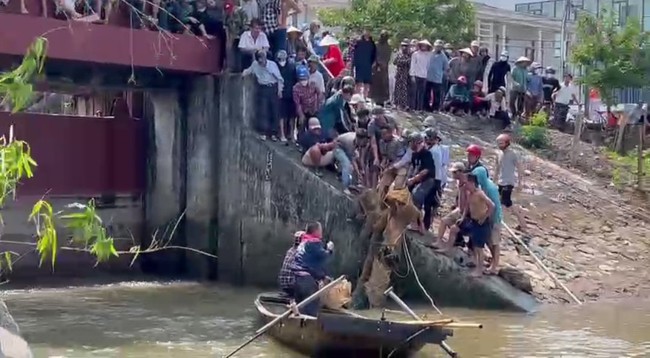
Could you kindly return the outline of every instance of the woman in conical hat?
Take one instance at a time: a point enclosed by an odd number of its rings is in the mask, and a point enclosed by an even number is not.
[[[331,35],[327,35],[320,41],[319,46],[322,48],[326,49],[325,53],[322,58],[324,64],[334,78],[338,77],[345,68],[345,64],[343,58],[342,52],[339,47],[339,41]]]
[[[294,59],[295,58],[298,47],[307,47],[304,43],[301,38],[302,34],[301,30],[291,25],[287,30],[287,53],[290,59]]]

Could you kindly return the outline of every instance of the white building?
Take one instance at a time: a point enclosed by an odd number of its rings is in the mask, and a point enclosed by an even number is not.
[[[481,45],[487,47],[490,53],[496,56],[504,49],[508,51],[512,61],[521,56],[525,56],[536,62],[541,63],[544,67],[551,66],[557,68],[561,67],[561,21],[545,17],[520,13],[490,6],[480,3],[475,3],[476,19],[476,36]],[[567,24],[567,38],[571,38],[575,30],[575,24]],[[570,49],[570,43],[565,48]]]

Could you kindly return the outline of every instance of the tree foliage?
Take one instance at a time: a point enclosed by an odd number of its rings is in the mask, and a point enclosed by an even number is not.
[[[459,44],[470,41],[473,37],[474,15],[473,6],[466,0],[351,0],[349,9],[324,9],[319,12],[319,17],[325,26],[341,26],[347,31],[359,31],[365,28],[371,29],[373,33],[378,33],[382,30],[388,30],[395,42],[405,38],[426,38],[432,41],[436,39],[442,39],[453,44]]]
[[[650,86],[650,33],[642,30],[639,20],[629,19],[623,27],[618,26],[616,21],[612,14],[604,12],[598,17],[587,14],[581,14],[578,22],[577,33],[577,40],[572,49],[571,59],[574,64],[583,66],[585,72],[579,81],[589,87],[598,89],[605,104],[614,105],[613,90],[621,88],[638,88]]]

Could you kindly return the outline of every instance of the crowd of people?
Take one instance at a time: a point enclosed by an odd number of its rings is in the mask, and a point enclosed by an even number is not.
[[[466,148],[467,162],[449,163],[449,148],[442,144],[442,135],[431,126],[423,132],[400,131],[399,127],[383,113],[377,111],[367,128],[359,128],[354,132],[341,133],[336,139],[311,142],[305,148],[305,156],[314,163],[328,155],[335,160],[341,155],[351,162],[358,161],[360,154],[364,150],[380,159],[377,163],[378,183],[373,188],[384,199],[392,190],[408,190],[411,194],[413,204],[420,212],[419,218],[407,228],[425,233],[431,228],[432,218],[440,207],[444,187],[448,184],[448,174],[456,184],[455,203],[450,212],[442,217],[432,245],[439,253],[446,253],[456,246],[468,251],[472,259],[466,266],[472,268],[471,275],[475,277],[498,274],[501,239],[501,228],[504,212],[511,212],[519,222],[518,229],[523,232],[527,231],[525,219],[513,202],[513,192],[523,187],[523,172],[518,154],[512,149],[510,135],[506,133],[499,135],[496,140],[499,150],[496,170],[492,178],[482,161],[483,149],[474,143]],[[295,233],[293,243],[287,252],[278,278],[281,291],[298,302],[314,293],[328,281],[326,262],[335,250],[332,242],[324,243],[320,223],[308,224],[307,229]],[[310,136],[322,138],[322,127],[316,118],[311,118],[306,131]],[[319,307],[317,299],[300,313],[316,317]],[[359,173],[361,164],[352,164],[353,171]],[[490,259],[486,259],[486,249],[489,253]],[[369,145],[372,140],[377,145]]]

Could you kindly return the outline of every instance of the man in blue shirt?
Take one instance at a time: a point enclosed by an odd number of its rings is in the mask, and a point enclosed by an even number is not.
[[[428,64],[427,73],[427,81],[426,94],[429,95],[433,92],[433,106],[428,106],[429,100],[426,101],[425,106],[428,111],[438,111],[441,109],[443,100],[445,96],[445,91],[443,86],[443,82],[447,74],[449,67],[449,59],[443,50],[443,42],[437,39],[434,43],[434,50]]]
[[[470,165],[470,173],[475,176],[481,189],[494,204],[494,210],[491,217],[492,223],[492,230],[488,244],[492,257],[492,261],[490,266],[485,274],[498,274],[499,259],[500,253],[500,234],[503,217],[501,202],[498,186],[489,178],[488,172],[486,167],[480,164],[479,160],[482,152],[480,147],[472,144],[468,149],[468,161]]]
[[[265,140],[269,134],[273,140],[277,141],[276,133],[279,131],[279,98],[282,97],[284,81],[277,64],[273,61],[267,59],[266,51],[260,50],[255,53],[255,60],[250,67],[243,71],[243,76],[254,74],[258,84],[258,89],[257,93],[259,114],[257,118],[257,129],[260,133],[260,139]]]
[[[314,222],[307,226],[306,233],[302,235],[300,243],[297,247],[293,263],[290,265],[291,271],[295,275],[294,293],[296,302],[300,302],[318,291],[319,283],[328,279],[325,269],[326,262],[333,252],[334,248],[334,244],[330,241],[325,245],[322,240],[322,227],[320,223]],[[320,301],[317,299],[303,307],[303,313],[310,316],[316,317],[320,308]]]
[[[319,117],[323,132],[330,138],[334,138],[341,134],[351,131],[351,126],[348,121],[345,114],[347,102],[350,100],[354,92],[354,87],[350,86],[346,86],[326,100],[319,113]]]
[[[531,65],[531,69],[528,78],[528,85],[525,100],[525,109],[523,117],[528,118],[534,115],[537,111],[544,98],[543,83],[542,75],[544,70],[540,64],[535,62]]]

